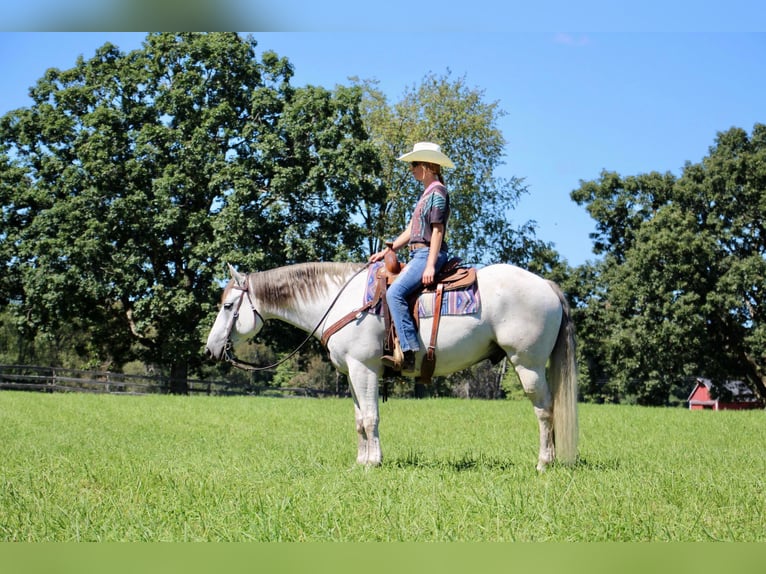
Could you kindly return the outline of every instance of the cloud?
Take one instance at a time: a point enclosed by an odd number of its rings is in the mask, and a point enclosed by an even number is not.
[[[554,38],[554,42],[558,44],[577,47],[582,47],[590,44],[590,39],[587,35],[581,34],[557,33]]]

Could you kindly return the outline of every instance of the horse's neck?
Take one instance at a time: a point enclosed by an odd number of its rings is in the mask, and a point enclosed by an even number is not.
[[[262,314],[266,320],[274,319],[282,321],[308,332],[315,328],[324,313],[330,305],[330,299],[326,302],[316,299],[312,301],[288,304],[280,307],[270,306],[265,307]]]
[[[260,302],[261,307],[259,310],[265,320],[274,319],[283,321],[307,332],[312,331],[334,303],[333,302],[346,281],[350,279],[351,275],[341,282],[337,277],[333,278],[329,275],[319,280],[325,283],[310,295],[300,295],[296,290],[296,294],[290,301],[277,304],[265,302]],[[334,306],[340,306],[344,302],[338,301]]]

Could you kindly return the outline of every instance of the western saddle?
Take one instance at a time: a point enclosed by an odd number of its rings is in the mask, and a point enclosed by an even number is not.
[[[433,284],[425,286],[411,295],[409,299],[411,312],[417,325],[419,321],[417,306],[418,297],[423,293],[435,293],[433,308],[433,319],[429,344],[421,365],[419,379],[421,383],[427,384],[431,382],[436,362],[435,346],[441,317],[442,303],[444,292],[468,288],[476,283],[476,269],[472,267],[464,267],[460,258],[455,257],[449,260],[438,273]],[[393,282],[404,267],[398,260],[394,252],[389,249],[384,259],[384,264],[376,270],[376,287],[373,297],[364,306],[351,312],[332,325],[323,333],[321,341],[325,348],[331,336],[365,312],[372,310],[382,303],[382,312],[385,324],[384,354],[393,356],[395,360],[393,371],[400,372],[403,356],[385,297],[387,287]]]

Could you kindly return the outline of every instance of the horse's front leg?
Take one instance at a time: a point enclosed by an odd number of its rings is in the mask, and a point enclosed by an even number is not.
[[[357,463],[372,466],[380,465],[383,459],[379,435],[378,373],[368,366],[361,363],[358,363],[349,367],[349,379],[355,406],[355,420],[358,437],[358,444]]]
[[[355,395],[352,389],[352,395],[354,396],[355,426],[358,440],[357,443],[357,464],[367,464],[367,435],[365,430],[363,414]]]

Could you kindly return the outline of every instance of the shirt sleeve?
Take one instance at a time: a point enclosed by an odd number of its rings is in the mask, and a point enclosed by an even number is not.
[[[448,197],[445,189],[440,186],[435,189],[429,198],[426,219],[430,225],[437,223],[446,225],[448,217],[449,209]]]

